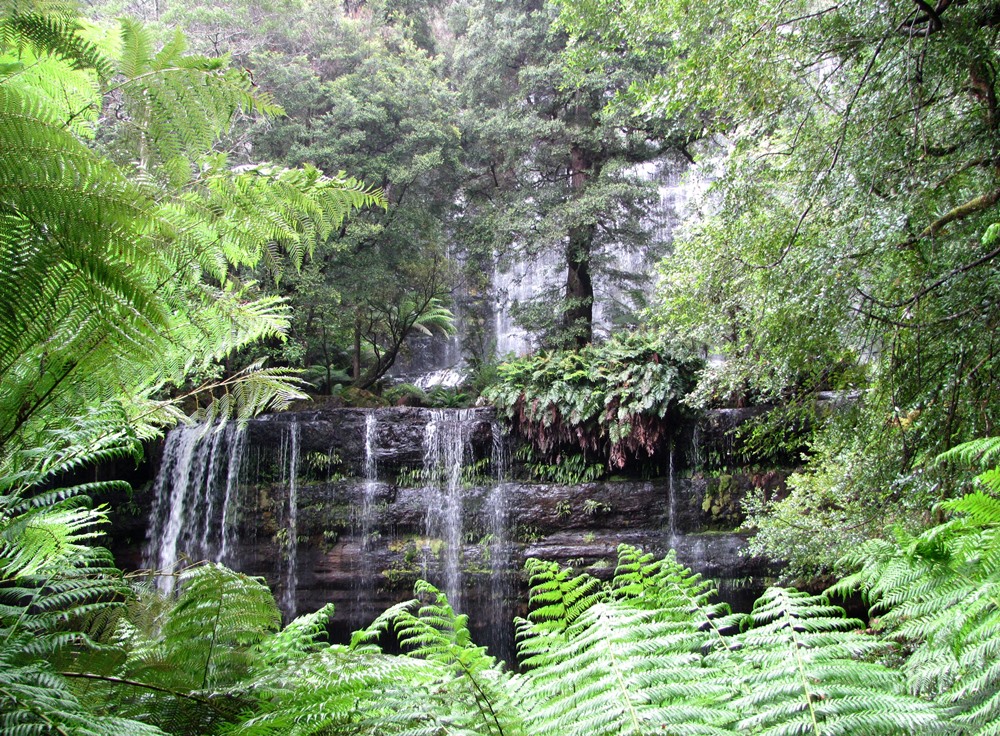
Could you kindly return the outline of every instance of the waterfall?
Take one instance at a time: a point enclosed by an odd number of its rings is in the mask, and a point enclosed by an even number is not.
[[[490,539],[489,548],[490,580],[488,606],[494,616],[506,614],[510,610],[509,601],[514,595],[513,562],[513,545],[510,537],[511,491],[509,478],[510,470],[510,458],[508,442],[499,423],[494,420],[491,424],[492,436],[491,463],[493,478],[493,485],[487,503],[487,510]],[[508,620],[499,619],[494,621],[489,633],[488,647],[494,655],[514,651],[513,631]]]
[[[362,502],[360,512],[360,573],[356,582],[357,621],[358,625],[364,625],[367,615],[371,612],[369,603],[377,586],[373,544],[376,503],[378,489],[377,476],[378,471],[377,456],[377,418],[375,410],[365,413]]]
[[[220,428],[198,425],[177,427],[169,432],[165,443],[163,457],[153,488],[154,501],[144,558],[144,567],[165,573],[157,578],[157,588],[168,594],[174,589],[174,574],[182,560],[193,562],[204,560],[227,562],[235,538],[237,523],[238,494],[240,470],[245,447],[245,429],[234,424]]]
[[[461,573],[463,534],[462,501],[462,472],[469,442],[470,420],[474,419],[474,410],[436,410],[430,410],[430,418],[425,428],[423,470],[428,486],[428,501],[425,526],[428,537],[442,541],[441,551],[443,574],[443,587],[453,608],[460,610],[462,600]],[[425,549],[425,572],[431,550]]]
[[[296,616],[296,596],[298,584],[297,572],[298,522],[298,482],[301,439],[300,427],[297,421],[292,421],[288,430],[283,436],[281,456],[282,480],[288,491],[288,496],[285,519],[285,545],[283,565],[283,588],[280,602],[282,611],[286,618],[290,620]]]

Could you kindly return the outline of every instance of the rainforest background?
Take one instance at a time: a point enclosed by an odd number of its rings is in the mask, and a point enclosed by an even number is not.
[[[574,2],[188,3],[4,3],[0,34],[0,728],[9,733],[732,733],[993,733],[997,726],[997,591],[996,352],[998,235],[997,4],[985,0],[865,3],[578,0]],[[635,297],[614,314],[613,332],[634,331],[656,351],[634,350],[634,362],[688,366],[657,378],[660,395],[687,408],[760,403],[770,408],[746,440],[763,452],[794,451],[802,460],[785,498],[751,507],[755,549],[787,562],[789,577],[838,576],[835,592],[862,590],[878,615],[865,629],[820,598],[773,587],[749,615],[732,616],[711,603],[711,587],[675,565],[623,547],[617,575],[607,584],[532,562],[533,613],[519,625],[520,659],[516,674],[470,642],[464,620],[427,584],[344,646],[321,643],[327,609],[282,626],[263,584],[210,564],[189,569],[175,598],[164,598],[124,575],[92,540],[105,517],[99,498],[117,483],[77,483],[82,468],[131,454],[185,416],[236,421],[319,392],[367,402],[415,335],[454,330],[455,293],[467,294],[470,385],[505,409],[530,396],[568,418],[593,381],[528,385],[558,354],[588,375],[600,374],[605,327],[594,321],[595,279],[606,277],[607,249],[648,244],[642,222],[654,195],[635,167],[669,153],[707,170],[712,185],[657,267],[656,285],[621,281]],[[498,366],[483,309],[496,263],[543,251],[557,253],[563,277],[521,314],[546,352]],[[620,442],[652,408],[638,403],[612,429],[599,412],[570,421]],[[817,390],[837,390],[848,399],[832,414],[815,410]],[[404,655],[386,654],[379,645],[390,629]]]

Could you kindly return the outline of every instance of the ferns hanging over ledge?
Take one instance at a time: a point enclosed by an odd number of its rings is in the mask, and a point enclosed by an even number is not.
[[[557,351],[513,360],[499,365],[497,382],[482,394],[511,420],[518,435],[531,444],[537,456],[552,464],[560,464],[568,456],[581,453],[586,460],[603,462],[609,470],[624,468],[627,464],[656,456],[667,443],[680,412],[679,402],[694,386],[694,376],[701,364],[700,359],[676,354],[665,343],[641,334],[617,336],[602,345],[592,344],[578,351]]]

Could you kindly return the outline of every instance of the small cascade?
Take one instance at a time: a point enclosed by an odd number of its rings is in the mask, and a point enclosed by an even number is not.
[[[282,481],[288,492],[287,503],[285,510],[285,545],[282,575],[283,586],[280,604],[283,613],[288,620],[294,619],[297,611],[296,598],[298,583],[297,571],[298,511],[298,484],[301,437],[300,427],[297,421],[293,421],[283,436],[281,455]]]
[[[441,551],[443,575],[442,586],[453,608],[459,611],[462,601],[461,576],[463,532],[462,495],[462,476],[468,448],[471,421],[474,417],[473,410],[436,410],[430,410],[430,418],[425,428],[423,472],[429,491],[425,524],[427,537],[442,541]],[[425,574],[427,570],[431,549],[425,549]]]
[[[487,511],[490,539],[489,549],[490,579],[488,609],[493,614],[506,614],[510,607],[510,599],[514,597],[513,560],[513,547],[510,531],[511,501],[509,441],[498,422],[491,423],[492,435],[491,464],[493,476],[493,486],[487,502]],[[513,650],[513,632],[507,620],[497,620],[491,628],[487,645],[494,654],[506,653]]]
[[[166,593],[173,591],[175,580],[173,574],[181,560],[227,562],[236,535],[239,480],[246,439],[245,429],[235,425],[216,428],[200,425],[176,427],[167,434],[163,457],[153,489],[154,501],[144,558],[144,567],[168,573],[157,577],[157,588]]]
[[[371,613],[366,604],[372,599],[371,593],[377,586],[373,545],[375,529],[376,502],[378,489],[377,478],[378,469],[377,458],[377,419],[375,411],[370,411],[365,414],[364,441],[362,502],[360,512],[360,567],[358,579],[356,583],[356,597],[359,625],[366,621],[366,616]]]

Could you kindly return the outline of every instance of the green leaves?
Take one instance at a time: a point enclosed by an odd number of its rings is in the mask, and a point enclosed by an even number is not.
[[[912,652],[901,667],[910,689],[942,704],[957,724],[971,733],[992,733],[1000,721],[1000,674],[994,664],[1000,629],[1000,530],[1000,503],[993,496],[980,491],[942,505],[954,517],[914,537],[899,531],[896,542],[870,541],[849,557],[849,563],[861,566],[858,572],[837,584],[834,589],[844,593],[860,590],[872,603],[881,630],[904,643]],[[977,452],[985,443],[971,443],[961,451]]]
[[[581,350],[542,353],[501,364],[497,370],[499,381],[482,394],[514,421],[515,429],[530,442],[539,456],[551,463],[563,463],[567,454],[582,452],[584,457],[604,460],[610,469],[623,468],[629,463],[652,457],[662,450],[669,433],[668,414],[677,417],[681,400],[692,387],[694,374],[701,365],[699,360],[674,349],[665,342],[640,334],[623,334],[599,345],[591,345]]]

